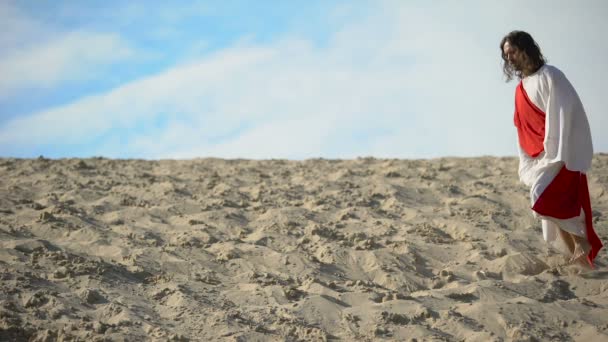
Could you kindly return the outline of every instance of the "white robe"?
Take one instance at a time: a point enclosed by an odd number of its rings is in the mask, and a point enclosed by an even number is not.
[[[544,151],[535,158],[530,157],[520,146],[519,151],[520,160],[519,171],[520,180],[530,187],[530,199],[533,206],[564,165],[571,171],[578,171],[586,174],[590,168],[593,155],[593,150],[589,125],[583,106],[575,90],[562,72],[554,66],[544,65],[535,73],[522,79],[523,86],[531,102],[545,113],[545,128]],[[544,239],[558,249],[566,252],[568,250],[558,231],[559,228],[576,235],[586,238],[585,214],[582,209],[578,217],[563,220],[541,215],[533,211],[535,216],[541,218]]]

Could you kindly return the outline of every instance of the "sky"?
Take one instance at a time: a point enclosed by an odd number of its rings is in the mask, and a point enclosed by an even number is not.
[[[4,0],[0,2],[0,157],[32,158],[42,156],[56,158],[100,156],[110,158],[179,159],[206,157],[260,159],[282,158],[297,160],[312,158],[347,159],[361,157],[394,158],[420,158],[517,155],[517,135],[513,125],[514,81],[506,83],[502,74],[499,42],[505,34],[515,29],[530,32],[550,62],[563,71],[579,93],[590,123],[595,152],[608,152],[608,99],[603,83],[608,77],[608,38],[608,1],[480,1],[339,1],[304,0],[220,1],[20,1]]]

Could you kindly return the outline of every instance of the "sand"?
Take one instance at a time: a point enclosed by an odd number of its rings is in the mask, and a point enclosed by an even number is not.
[[[531,214],[527,188],[518,182],[516,158],[481,157],[422,160],[395,160],[364,158],[349,160],[310,159],[305,161],[204,159],[173,161],[90,159],[0,159],[0,340],[175,341],[375,341],[532,341],[539,340],[582,341],[608,340],[608,275],[605,249],[596,259],[597,269],[565,264],[567,257],[549,248],[542,238],[540,223]],[[596,155],[589,176],[596,229],[602,241],[608,241],[608,155]]]

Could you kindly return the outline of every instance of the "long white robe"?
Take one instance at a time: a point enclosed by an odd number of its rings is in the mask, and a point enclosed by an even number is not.
[[[530,199],[533,206],[564,165],[571,171],[578,171],[586,174],[590,168],[593,154],[593,149],[589,125],[585,111],[576,91],[561,71],[552,65],[544,65],[535,73],[522,79],[523,87],[532,103],[545,113],[545,127],[544,150],[541,154],[534,158],[530,157],[520,146],[519,151],[520,160],[519,171],[520,180],[530,187]],[[533,211],[534,215],[542,219],[543,238],[559,250],[567,252],[568,250],[558,231],[559,228],[582,237],[586,237],[585,215],[582,209],[579,216],[564,220],[541,215]]]

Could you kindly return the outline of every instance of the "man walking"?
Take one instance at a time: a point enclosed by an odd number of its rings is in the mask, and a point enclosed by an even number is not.
[[[589,125],[583,106],[575,90],[563,73],[555,67],[547,64],[538,45],[528,32],[514,31],[503,37],[500,46],[503,62],[503,71],[508,82],[516,76],[520,81],[516,89],[514,122],[518,132],[520,161],[519,168],[519,179],[529,187],[533,214],[541,219],[544,240],[570,254],[570,263],[586,259],[592,267],[594,259],[603,245],[593,228],[591,208],[586,174],[591,165],[593,150]]]

